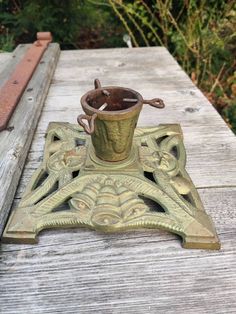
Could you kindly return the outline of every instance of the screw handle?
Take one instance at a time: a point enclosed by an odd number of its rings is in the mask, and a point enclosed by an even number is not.
[[[158,98],[153,98],[155,99],[147,100],[143,100],[143,104],[148,104],[153,107],[162,109],[163,108],[165,107],[164,101],[162,99]]]

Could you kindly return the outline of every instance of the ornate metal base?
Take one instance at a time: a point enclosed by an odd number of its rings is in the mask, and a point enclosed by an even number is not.
[[[121,162],[106,162],[96,158],[89,136],[85,134],[79,126],[65,123],[50,123],[47,133],[43,162],[32,178],[26,189],[18,208],[13,210],[3,235],[4,242],[35,243],[37,235],[42,229],[60,227],[74,227],[79,226],[107,232],[112,232],[137,228],[161,228],[180,235],[183,239],[183,247],[188,248],[219,249],[220,244],[211,219],[205,212],[198,194],[185,169],[186,156],[182,138],[182,133],[179,125],[162,125],[150,128],[136,128],[132,152],[129,158]]]

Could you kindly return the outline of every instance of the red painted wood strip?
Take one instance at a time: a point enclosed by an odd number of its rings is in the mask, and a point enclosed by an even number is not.
[[[48,45],[52,41],[52,37],[50,32],[41,32],[37,34],[37,41],[34,42],[27,51],[21,61],[17,65],[9,79],[3,86],[0,90],[0,131],[5,129],[9,120],[23,93],[37,66],[40,60]]]

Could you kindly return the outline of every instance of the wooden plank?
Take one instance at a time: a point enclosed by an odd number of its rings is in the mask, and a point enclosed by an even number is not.
[[[18,45],[16,49],[11,53],[1,53],[0,56],[0,71],[1,69],[0,78],[0,87],[2,87],[4,83],[8,80],[18,62],[19,62],[28,48],[28,46],[23,44],[19,45]]]
[[[139,126],[149,126],[161,123],[180,123],[184,133],[185,144],[188,156],[187,168],[194,182],[197,187],[236,185],[236,138],[210,103],[191,81],[173,58],[161,46],[152,48],[126,49],[108,49],[68,52],[64,52],[54,77],[45,108],[37,131],[44,133],[49,122],[53,120],[60,121],[64,120],[75,123],[77,114],[82,113],[79,101],[84,92],[92,88],[93,79],[98,76],[104,85],[115,85],[128,86],[137,90],[146,98],[159,97],[165,100],[167,107],[163,110],[157,110],[149,106],[144,107],[139,119]],[[55,109],[54,103],[58,104]]]
[[[0,52],[0,71],[2,71],[2,67],[3,68],[5,67],[7,62],[11,59],[12,53],[8,52]]]
[[[47,48],[49,43],[53,40],[50,32],[42,32],[37,34],[37,40],[29,47],[24,55],[15,67],[9,78],[1,88],[0,93],[0,131],[5,130],[12,115],[19,101],[39,63],[44,53]]]
[[[50,230],[41,233],[38,245],[24,245],[2,244],[0,258],[0,299],[1,309],[4,314],[25,314],[26,309],[31,313],[134,313],[188,313],[192,314],[209,313],[236,313],[236,239],[235,226],[236,220],[235,147],[235,137],[211,105],[164,48],[119,49],[67,51],[62,52],[55,73],[19,186],[13,207],[17,205],[19,198],[32,173],[38,166],[42,158],[45,131],[50,121],[64,121],[75,123],[76,117],[81,111],[79,100],[86,91],[92,88],[92,81],[96,76],[105,84],[114,84],[133,88],[141,92],[146,98],[158,96],[163,98],[167,105],[166,110],[157,110],[146,106],[140,116],[139,125],[154,125],[160,123],[180,123],[183,129],[188,156],[187,169],[197,186],[207,213],[211,215],[219,235],[222,246],[221,251],[183,250],[177,236],[158,230],[150,230],[111,234],[105,234],[83,229]]]
[[[187,250],[182,249],[179,240],[176,236],[157,230],[150,230],[111,234],[105,234],[82,229],[53,230],[42,232],[38,246],[24,245],[2,244],[2,248],[0,272],[0,298],[2,313],[6,314],[25,313],[25,308],[32,313],[151,313],[220,313],[235,313],[236,307],[235,293],[236,289],[236,236],[235,232],[236,212],[232,210],[236,202],[236,188],[213,188],[199,190],[207,212],[211,215],[216,224],[222,245],[221,251]]]
[[[23,190],[33,171],[38,167],[43,150],[45,131],[50,121],[64,121],[75,123],[77,115],[81,113],[80,98],[85,92],[93,87],[93,79],[99,77],[104,85],[112,84],[131,87],[141,92],[145,98],[160,97],[166,101],[166,109],[158,110],[149,106],[144,107],[139,119],[139,126],[149,126],[161,123],[180,123],[184,133],[184,139],[188,157],[187,169],[196,187],[236,186],[236,138],[213,107],[182,70],[173,58],[161,47],[154,48],[122,49],[64,51],[59,61],[36,133],[23,177],[19,190]]]
[[[0,195],[0,234],[2,233],[11,205],[16,189],[27,155],[38,121],[47,93],[53,73],[55,69],[60,50],[58,44],[50,44],[49,48],[46,51],[37,69],[29,83],[23,95],[8,124],[8,129],[0,132],[0,184],[1,188]],[[14,53],[16,61],[20,59],[23,55],[22,50],[27,49],[27,45],[18,48],[18,50]],[[12,72],[13,66],[11,63],[4,73],[3,80]],[[20,49],[20,57],[17,53]]]

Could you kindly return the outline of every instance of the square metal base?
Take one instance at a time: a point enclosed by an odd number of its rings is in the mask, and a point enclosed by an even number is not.
[[[188,248],[219,249],[220,245],[215,229],[210,217],[205,213],[199,195],[185,169],[186,157],[180,125],[162,125],[150,128],[136,128],[132,150],[128,159],[120,162],[106,162],[96,157],[90,138],[78,125],[52,122],[48,126],[43,162],[32,177],[21,200],[19,207],[13,210],[3,235],[3,242],[30,243],[37,243],[36,236],[42,229],[64,227],[85,227],[106,232],[113,232],[138,228],[161,228],[180,235],[183,239],[183,247]]]

